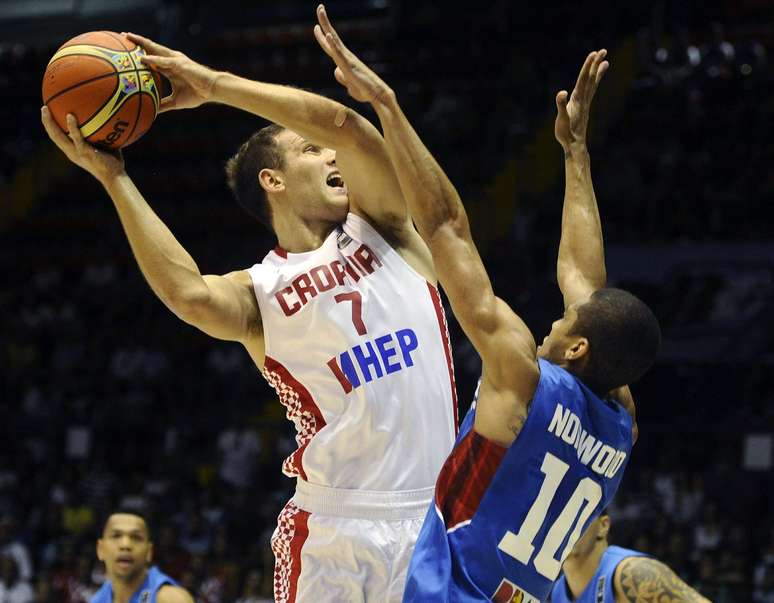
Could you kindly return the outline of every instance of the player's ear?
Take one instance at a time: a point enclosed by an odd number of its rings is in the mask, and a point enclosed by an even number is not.
[[[146,554],[146,563],[150,565],[153,559],[154,548],[152,543],[150,543],[148,550]]]
[[[283,175],[280,171],[267,168],[262,168],[258,175],[259,185],[268,193],[275,193],[283,191],[285,187],[284,179]]]
[[[598,539],[606,539],[608,535],[610,528],[610,519],[609,515],[605,514],[599,517],[598,531],[597,534]]]
[[[98,560],[104,562],[103,546],[103,542],[101,538],[99,538],[96,543],[96,553]]]
[[[585,358],[589,351],[589,342],[584,336],[576,336],[571,341],[569,345],[565,350],[564,355],[565,360],[576,361]]]

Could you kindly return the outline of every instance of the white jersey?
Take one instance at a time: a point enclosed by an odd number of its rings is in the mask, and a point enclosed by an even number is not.
[[[266,356],[263,375],[276,390],[296,428],[298,449],[283,463],[283,472],[314,484],[343,489],[394,491],[432,487],[454,441],[457,425],[457,403],[448,333],[438,291],[412,268],[367,222],[350,212],[345,222],[330,234],[319,249],[303,253],[287,253],[278,247],[249,270],[262,317]]]

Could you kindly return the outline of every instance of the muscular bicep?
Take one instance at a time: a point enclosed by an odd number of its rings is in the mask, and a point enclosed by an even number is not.
[[[213,337],[224,340],[246,343],[249,339],[261,335],[260,311],[253,292],[249,275],[244,270],[221,276],[217,275],[203,275],[205,287],[201,293],[187,303],[185,311],[181,318]]]
[[[646,557],[630,557],[622,561],[616,570],[614,578],[616,597],[616,603],[648,603],[655,601],[666,603],[709,603],[709,601],[684,582],[666,565],[654,559]]]

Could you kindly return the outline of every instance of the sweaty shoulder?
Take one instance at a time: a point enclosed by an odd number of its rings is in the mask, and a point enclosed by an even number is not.
[[[157,603],[194,603],[194,599],[192,597],[186,590],[181,587],[173,585],[163,585],[157,593],[156,598]]]

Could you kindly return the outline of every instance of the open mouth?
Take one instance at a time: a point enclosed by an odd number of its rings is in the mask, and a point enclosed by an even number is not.
[[[326,179],[326,183],[329,187],[337,189],[344,189],[345,185],[342,177],[339,172],[331,172]]]

